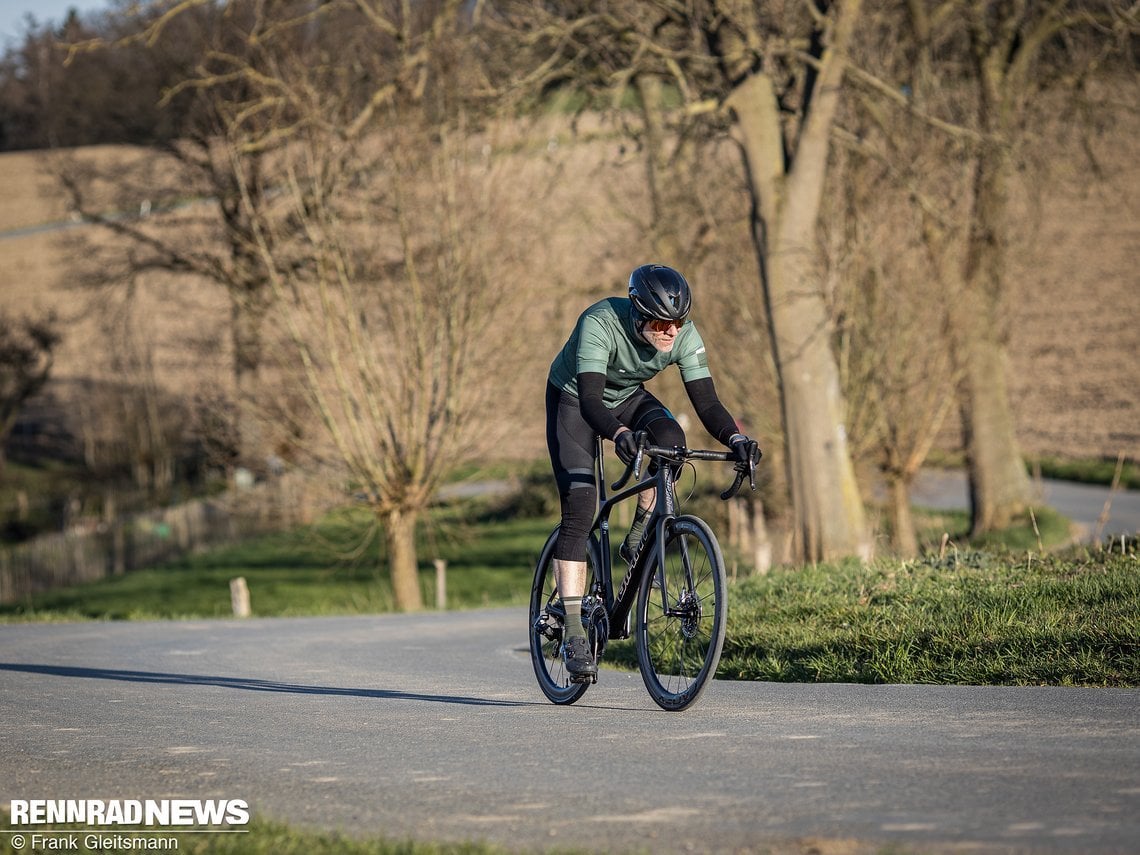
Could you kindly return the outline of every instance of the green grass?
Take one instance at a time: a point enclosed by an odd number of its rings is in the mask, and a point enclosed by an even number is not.
[[[42,593],[25,602],[0,607],[0,620],[149,619],[220,617],[231,615],[229,581],[244,576],[249,587],[252,611],[256,616],[319,615],[373,613],[393,610],[390,580],[381,563],[381,547],[369,515],[358,508],[330,515],[319,526],[259,537],[240,544],[191,555],[164,565],[85,585]],[[447,560],[447,606],[460,609],[493,605],[526,604],[535,560],[554,522],[548,518],[508,519],[484,525],[467,524],[449,510],[436,514],[420,542],[421,584],[425,606],[432,607],[436,602],[434,558]]]
[[[1117,458],[1070,458],[1043,455],[1025,457],[1026,470],[1031,476],[1107,486],[1113,483],[1118,463]],[[965,454],[960,451],[944,451],[935,449],[927,458],[926,465],[937,468],[962,469],[966,466]],[[1119,487],[1126,489],[1140,489],[1140,463],[1125,459],[1120,463],[1121,473]]]
[[[1119,461],[1113,459],[1084,459],[1074,460],[1045,456],[1028,459],[1030,471],[1043,477],[1089,484],[1111,485],[1115,479]],[[1135,462],[1125,460],[1120,463],[1119,487],[1126,489],[1140,489],[1140,467]]]
[[[1020,515],[1008,528],[984,534],[972,541],[971,546],[978,548],[1017,551],[1052,551],[1072,541],[1071,521],[1048,506],[1031,509]],[[925,552],[936,552],[942,549],[941,542],[944,534],[952,544],[969,542],[970,520],[969,512],[962,510],[940,511],[928,510],[916,513],[916,535]]]
[[[231,834],[170,834],[178,840],[178,851],[184,855],[506,855],[511,850],[481,842],[463,842],[441,843],[408,840],[396,841],[381,837],[351,837],[340,833],[293,828],[284,824],[254,818],[246,828],[249,833]],[[121,850],[110,848],[86,848],[85,839],[91,833],[113,837],[116,832],[114,828],[104,830],[73,826],[38,826],[34,832],[55,839],[75,838],[79,847],[70,851],[89,853],[113,853]],[[789,855],[806,851],[797,841],[761,844],[756,851],[776,855]],[[0,833],[0,855],[23,855],[33,851],[29,843],[17,850],[12,844],[13,835]],[[899,844],[891,844],[878,850],[881,855],[904,855],[911,850]],[[582,850],[560,846],[535,851],[571,855]],[[19,830],[27,841],[32,831]],[[11,828],[5,815],[5,828]],[[652,851],[647,848],[633,851]]]
[[[170,836],[178,840],[178,852],[191,855],[496,855],[507,850],[482,843],[438,843],[391,840],[379,837],[356,838],[337,833],[296,829],[285,825],[254,818],[246,828],[249,833],[145,835],[149,838]],[[12,845],[13,834],[0,834],[0,855],[20,855],[32,851],[30,838],[33,833],[57,840],[74,839],[78,848],[68,850],[89,853],[112,853],[120,850],[100,846],[86,847],[87,835],[113,837],[127,829],[114,827],[38,826],[33,829],[17,829],[28,842],[21,850]]]
[[[1140,565],[1133,540],[1130,554],[1080,548],[1059,554],[950,550],[946,555],[908,562],[882,561],[864,565],[854,562],[781,570],[745,581],[732,592],[728,633],[719,673],[720,677],[750,680],[936,684],[1140,686]]]

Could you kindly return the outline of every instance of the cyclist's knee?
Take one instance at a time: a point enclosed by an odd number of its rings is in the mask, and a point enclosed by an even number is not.
[[[561,528],[553,557],[560,560],[579,561],[586,561],[586,544],[592,522],[597,500],[597,488],[584,486],[569,490],[561,495]]]
[[[686,440],[685,433],[680,424],[675,419],[666,417],[654,420],[647,427],[651,440],[654,444],[665,447],[686,447]]]

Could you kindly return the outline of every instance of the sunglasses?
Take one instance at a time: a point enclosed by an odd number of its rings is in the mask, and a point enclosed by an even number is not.
[[[674,320],[660,320],[652,319],[645,322],[645,328],[657,332],[667,332],[670,328],[675,327],[679,329],[684,325],[686,319]]]

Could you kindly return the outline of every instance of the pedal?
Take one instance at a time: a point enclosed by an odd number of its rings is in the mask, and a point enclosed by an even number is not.
[[[583,674],[579,675],[570,675],[570,682],[574,684],[594,684],[597,680],[596,674],[592,675],[588,674]]]

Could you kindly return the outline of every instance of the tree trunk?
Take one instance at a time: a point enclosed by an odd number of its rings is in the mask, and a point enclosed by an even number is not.
[[[268,455],[264,445],[261,424],[262,415],[258,407],[259,376],[262,353],[262,325],[266,309],[262,288],[250,288],[245,290],[231,290],[232,317],[232,338],[234,350],[234,374],[236,398],[236,431],[238,463],[259,475],[264,474]]]
[[[263,353],[263,325],[272,295],[269,273],[257,247],[256,230],[243,203],[242,188],[227,151],[223,147],[211,149],[211,176],[213,184],[219,189],[219,204],[229,243],[230,278],[226,285],[231,305],[231,333],[236,403],[235,426],[237,463],[258,475],[265,475],[269,453],[265,447],[260,397],[260,371]],[[258,211],[264,201],[261,193],[262,163],[259,155],[245,157],[245,191],[253,198],[252,207]]]
[[[888,473],[890,497],[890,507],[892,530],[892,546],[897,556],[904,558],[914,557],[918,552],[918,547],[911,505],[910,488],[910,481],[905,477],[895,474]]]
[[[401,611],[417,611],[423,609],[423,600],[419,583],[416,545],[415,541],[417,513],[394,508],[385,515],[385,533],[390,575],[396,608]]]
[[[1006,526],[1032,502],[1032,490],[1016,436],[1007,383],[1005,267],[1008,196],[1012,165],[1008,145],[1001,141],[1012,122],[999,92],[1000,82],[992,69],[981,69],[980,123],[989,141],[982,146],[977,165],[971,224],[964,266],[964,298],[959,303],[954,329],[963,375],[960,398],[969,472],[973,535]]]
[[[843,72],[843,53],[859,13],[860,1],[843,2],[830,47],[824,54],[814,102],[805,120],[792,167],[786,173],[779,108],[771,79],[760,73],[749,76],[734,90],[729,103],[735,112],[753,200],[753,239],[759,261],[771,328],[771,339],[779,377],[797,553],[805,560],[827,560],[853,555],[868,559],[871,548],[862,504],[847,443],[844,419],[846,414],[831,337],[831,324],[815,266],[816,231],[828,157],[828,139],[836,111]]]
[[[769,573],[773,562],[773,551],[764,514],[763,502],[753,495],[748,503],[750,508],[751,522],[751,531],[753,562],[756,573],[761,575]]]
[[[653,220],[649,224],[654,252],[659,259],[678,259],[682,251],[673,217],[669,216],[664,196],[664,185],[669,180],[666,171],[665,130],[663,126],[662,87],[661,80],[654,75],[639,74],[634,81],[640,98],[645,125],[646,165],[647,184],[650,197],[650,214]]]
[[[980,333],[975,339],[966,343],[966,361],[961,394],[969,476],[973,535],[1009,526],[1015,517],[1030,505],[1032,498],[1032,486],[1016,439],[1006,380],[1007,357],[1004,345]]]

